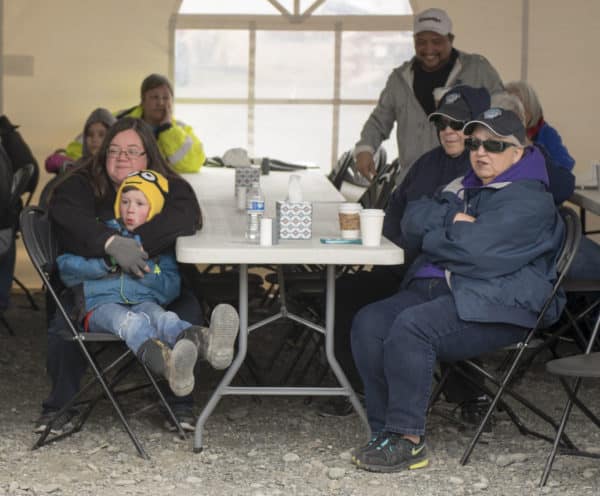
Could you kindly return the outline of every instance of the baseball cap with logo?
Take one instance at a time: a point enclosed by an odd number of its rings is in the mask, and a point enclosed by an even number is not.
[[[501,137],[514,139],[521,146],[526,145],[526,132],[523,124],[521,120],[516,114],[511,111],[496,107],[492,107],[482,113],[475,119],[467,123],[463,130],[464,134],[470,136],[478,124],[485,127],[494,134]]]
[[[444,10],[436,8],[431,8],[419,13],[414,16],[414,22],[413,33],[417,34],[421,32],[428,31],[434,32],[444,36],[452,33],[452,22],[447,14]]]
[[[429,115],[429,120],[433,122],[436,118],[445,117],[457,121],[461,121],[465,122],[472,119],[490,106],[490,96],[488,90],[482,87],[477,88],[466,85],[459,85],[448,90],[443,96],[436,111]]]

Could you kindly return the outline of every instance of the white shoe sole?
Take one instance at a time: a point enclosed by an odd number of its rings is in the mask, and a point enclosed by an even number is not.
[[[193,390],[195,382],[194,373],[194,369],[198,355],[196,346],[190,340],[182,339],[176,343],[171,353],[171,358],[169,366],[168,377],[169,386],[176,396],[184,396],[190,394]]]
[[[239,328],[239,317],[235,308],[228,304],[219,304],[214,309],[212,313],[211,318],[206,358],[213,368],[220,370],[227,368],[231,363],[233,359],[235,342]]]

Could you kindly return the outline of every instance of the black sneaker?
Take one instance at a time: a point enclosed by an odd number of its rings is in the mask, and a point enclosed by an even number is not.
[[[175,405],[171,407],[175,416],[178,420],[183,430],[187,432],[194,432],[197,418],[191,406],[185,405]],[[164,428],[171,432],[175,432],[177,429],[175,425],[170,418],[166,416],[164,424]],[[166,411],[161,408],[162,414],[167,415]]]
[[[74,427],[74,419],[79,412],[74,410],[70,410],[63,413],[52,422],[52,426],[49,433],[56,435],[60,435],[68,431]],[[54,418],[57,412],[51,410],[42,413],[42,414],[35,422],[34,433],[40,434],[44,432],[49,424]]]
[[[404,438],[399,434],[388,432],[381,436],[379,442],[370,444],[372,445],[366,449],[358,449],[352,457],[352,461],[358,468],[375,472],[394,472],[423,468],[427,466],[429,462],[427,456],[424,438],[423,436],[419,444],[415,444]]]
[[[368,450],[382,441],[388,433],[386,432],[374,432],[369,440],[365,444],[351,450],[352,458],[358,454]]]
[[[474,399],[465,401],[460,408],[460,419],[469,426],[476,428],[480,425],[488,410],[491,403],[490,398],[486,395],[484,395]],[[494,420],[493,416],[491,416],[483,430],[485,432],[492,432]]]

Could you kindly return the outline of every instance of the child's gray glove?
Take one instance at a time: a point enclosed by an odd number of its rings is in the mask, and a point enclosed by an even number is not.
[[[149,272],[149,268],[146,262],[148,255],[137,242],[133,239],[115,235],[105,248],[106,253],[111,256],[124,272],[133,274],[139,277],[143,277],[144,272]]]

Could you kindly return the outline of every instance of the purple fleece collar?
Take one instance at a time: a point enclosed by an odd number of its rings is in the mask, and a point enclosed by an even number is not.
[[[537,180],[542,182],[547,187],[549,187],[549,180],[544,158],[540,151],[535,147],[528,146],[525,150],[523,157],[518,162],[498,176],[490,183],[485,186],[489,187],[495,184],[516,182],[524,180]],[[462,181],[463,188],[476,188],[484,186],[480,180],[471,168],[464,177]]]

